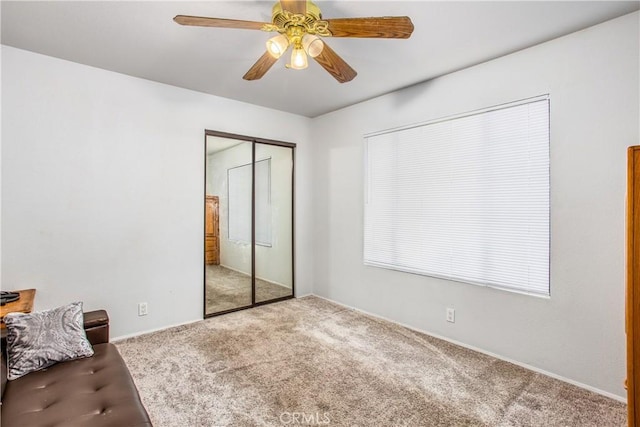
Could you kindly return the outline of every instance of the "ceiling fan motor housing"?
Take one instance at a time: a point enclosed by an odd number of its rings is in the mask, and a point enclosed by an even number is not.
[[[329,22],[323,21],[320,9],[310,1],[306,2],[306,14],[295,14],[282,8],[282,4],[279,1],[274,4],[272,11],[272,24],[265,24],[262,29],[269,32],[276,31],[288,35],[293,34],[297,35],[301,33],[328,37],[332,36],[331,32],[328,30]]]

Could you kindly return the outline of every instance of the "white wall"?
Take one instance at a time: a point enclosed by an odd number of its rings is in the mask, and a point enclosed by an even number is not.
[[[639,144],[639,55],[638,12],[577,33],[317,118],[312,122],[315,169],[315,242],[317,246],[314,291],[321,296],[524,363],[617,396],[625,396],[624,261],[626,146]],[[419,122],[548,93],[551,101],[551,299],[546,299],[371,267],[363,266],[363,134]],[[445,322],[445,307],[456,308],[456,324]]]
[[[270,158],[271,208],[271,246],[256,245],[255,252],[256,277],[264,280],[291,288],[292,258],[291,198],[292,194],[291,179],[291,170],[292,150],[288,148],[258,144],[256,148],[256,161]],[[244,242],[229,240],[228,189],[228,170],[252,162],[252,144],[248,141],[231,148],[208,155],[207,174],[209,187],[208,194],[219,196],[220,263],[224,266],[251,275],[251,245]]]
[[[209,129],[298,143],[296,189],[297,266],[296,294],[310,293],[313,273],[310,178],[312,169],[308,140],[309,119],[299,116],[164,85],[8,47],[2,45],[2,289],[37,288],[36,309],[49,308],[75,300],[83,300],[86,309],[107,308],[112,320],[112,338],[202,318],[203,288],[204,130]],[[137,317],[137,302],[149,303],[149,316]]]

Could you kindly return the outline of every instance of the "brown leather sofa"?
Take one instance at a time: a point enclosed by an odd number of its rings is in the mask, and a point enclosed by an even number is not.
[[[5,339],[2,340],[2,382],[0,414],[2,427],[50,426],[112,426],[117,427],[152,426],[127,367],[115,346],[109,342],[109,321],[107,313],[103,310],[84,313],[84,325],[87,337],[93,346],[95,354],[91,357],[59,363],[46,369],[30,373],[15,380],[7,382],[7,369],[5,355]]]

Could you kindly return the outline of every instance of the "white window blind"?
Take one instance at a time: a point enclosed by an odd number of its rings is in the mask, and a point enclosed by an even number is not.
[[[549,295],[549,100],[545,97],[414,127],[366,136],[366,177],[364,251],[364,263],[369,265],[541,295]]]
[[[251,164],[240,166],[228,170],[229,240],[245,243],[251,243],[251,229],[252,169]],[[255,162],[256,186],[256,201],[256,244],[264,246],[271,246],[271,187],[270,158]]]

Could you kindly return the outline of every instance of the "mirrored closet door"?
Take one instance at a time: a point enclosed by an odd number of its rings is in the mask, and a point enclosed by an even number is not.
[[[205,140],[204,301],[204,317],[220,314],[294,297],[293,248],[293,198],[294,144],[211,131],[205,131]]]

